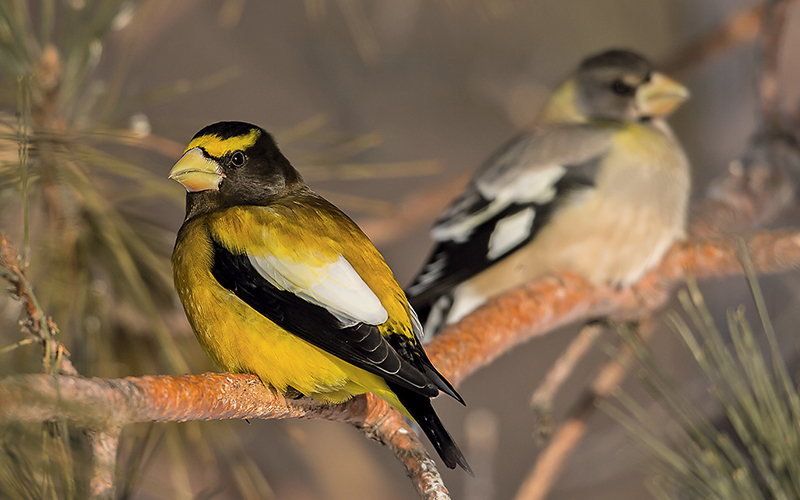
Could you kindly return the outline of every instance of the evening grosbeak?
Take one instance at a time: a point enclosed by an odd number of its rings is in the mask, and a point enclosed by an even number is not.
[[[450,383],[433,367],[421,345],[422,329],[416,315],[383,258],[360,228],[344,213],[310,189],[278,149],[272,137],[260,127],[240,122],[219,122],[198,131],[169,175],[187,189],[186,216],[178,234],[172,258],[175,286],[190,323],[202,347],[219,367],[230,372],[255,374],[267,385],[288,395],[302,394],[326,403],[340,403],[358,394],[373,392],[420,425],[449,469],[458,465],[471,473],[465,458],[433,410],[430,399],[443,392],[464,403]]]
[[[465,190],[438,219],[431,232],[436,245],[426,265],[407,290],[409,300],[419,314],[428,335],[466,315],[493,296],[554,270],[572,271],[594,282],[626,286],[635,282],[659,261],[673,242],[684,238],[690,187],[690,169],[685,153],[663,119],[689,96],[686,88],[656,71],[644,57],[625,50],[611,50],[585,59],[573,74],[556,89],[532,131],[521,134],[500,148],[478,170]]]

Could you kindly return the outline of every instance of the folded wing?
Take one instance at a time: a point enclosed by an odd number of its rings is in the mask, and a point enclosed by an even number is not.
[[[400,334],[382,335],[379,326],[387,320],[387,312],[376,296],[344,257],[321,266],[312,266],[298,262],[284,260],[268,254],[236,253],[212,238],[214,257],[212,273],[219,283],[261,314],[289,332],[326,351],[354,365],[400,386],[429,397],[437,395],[440,387],[426,375],[426,366],[417,366],[414,359],[404,359],[398,352],[410,351],[414,340]]]

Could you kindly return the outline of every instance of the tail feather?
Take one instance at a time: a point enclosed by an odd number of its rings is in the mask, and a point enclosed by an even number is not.
[[[466,404],[462,397],[458,393],[449,381],[442,376],[432,365],[429,360],[425,359],[423,366],[424,372],[426,376],[439,390],[452,397],[466,407]]]
[[[416,393],[408,389],[389,383],[391,390],[395,393],[402,404],[426,435],[447,467],[453,469],[458,465],[473,477],[474,474],[461,451],[436,414],[430,402],[430,398]]]

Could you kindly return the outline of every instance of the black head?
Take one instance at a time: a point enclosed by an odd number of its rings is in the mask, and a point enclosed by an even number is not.
[[[275,197],[305,186],[300,175],[279,150],[273,138],[263,128],[243,122],[218,122],[204,128],[194,136],[183,155],[170,172],[170,177],[183,184],[187,191],[187,218],[192,212],[205,211],[219,207],[242,205],[265,205]]]

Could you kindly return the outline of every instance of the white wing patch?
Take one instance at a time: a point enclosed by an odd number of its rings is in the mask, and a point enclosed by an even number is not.
[[[490,201],[486,207],[472,215],[461,218],[453,218],[455,222],[434,227],[431,232],[432,238],[437,241],[451,240],[460,243],[467,241],[474,229],[487,221],[514,203],[530,203],[545,204],[551,202],[557,194],[555,184],[565,175],[567,168],[561,165],[554,164],[544,167],[525,170],[515,169],[498,178],[494,178],[491,182],[483,182],[479,179],[475,186],[478,191],[485,199]]]
[[[536,211],[533,207],[529,207],[524,210],[508,216],[498,221],[489,239],[487,256],[490,260],[494,260],[506,253],[529,236]]]
[[[248,259],[258,273],[274,286],[279,289],[290,292],[307,301],[326,309],[340,321],[344,327],[352,326],[358,323],[377,325],[384,323],[388,318],[388,314],[378,298],[345,258],[340,255],[338,260],[321,267],[311,267],[304,263],[282,260],[272,255],[255,255],[248,252]]]

